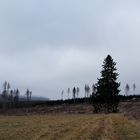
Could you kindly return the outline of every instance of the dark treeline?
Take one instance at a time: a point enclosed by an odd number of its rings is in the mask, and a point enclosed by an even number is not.
[[[79,98],[75,99],[75,104],[73,101],[73,99],[59,100],[55,100],[41,101],[32,101],[31,104],[32,107],[39,105],[46,105],[51,106],[55,105],[53,106],[58,105],[66,105],[64,104],[68,105],[72,105],[73,103],[73,105],[82,104],[91,104],[93,103],[92,96],[88,98],[83,97],[85,98]],[[117,96],[119,97],[119,101],[121,102],[132,101],[136,101],[140,99],[140,95],[130,95],[128,96],[122,95]],[[84,101],[86,100],[87,102]]]
[[[121,102],[126,101],[137,101],[138,100],[139,102],[140,99],[140,95],[127,95],[129,96],[123,95],[119,95],[119,99]]]

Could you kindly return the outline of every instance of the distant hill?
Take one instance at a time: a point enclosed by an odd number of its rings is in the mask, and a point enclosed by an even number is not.
[[[49,98],[38,96],[32,96],[31,99],[31,101],[46,101],[51,100]],[[26,101],[26,96],[20,96],[19,99],[19,101]],[[0,96],[0,102],[4,100],[3,99],[1,95]]]
[[[49,98],[38,96],[32,96],[31,99],[33,101],[46,101],[51,100]],[[26,96],[20,96],[19,99],[21,101],[26,101]]]

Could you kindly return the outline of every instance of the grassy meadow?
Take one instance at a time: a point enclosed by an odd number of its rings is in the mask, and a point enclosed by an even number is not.
[[[139,140],[140,138],[140,122],[135,120],[129,120],[121,114],[111,114],[109,115],[50,115],[22,116],[0,116],[0,140]]]

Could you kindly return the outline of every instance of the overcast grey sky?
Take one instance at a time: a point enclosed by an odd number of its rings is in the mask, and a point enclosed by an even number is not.
[[[18,87],[23,95],[25,92],[26,88],[30,88],[33,92],[34,95],[44,96],[53,99],[57,99],[61,97],[61,92],[64,88],[65,92],[69,86],[70,87],[79,86],[81,89],[80,96],[84,96],[83,90],[85,83],[91,85],[97,81],[97,77],[100,77],[101,66],[104,58],[109,54],[113,57],[117,64],[118,71],[120,74],[118,81],[121,81],[121,89],[123,94],[124,88],[127,82],[131,87],[131,92],[133,83],[135,82],[137,87],[137,93],[140,92],[140,82],[139,78],[140,68],[140,4],[140,0],[119,0],[115,1],[109,0],[0,0],[0,79],[1,91],[3,82],[6,80],[10,82],[13,88]]]

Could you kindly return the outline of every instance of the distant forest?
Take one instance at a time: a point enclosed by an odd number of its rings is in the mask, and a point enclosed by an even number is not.
[[[135,95],[136,90],[136,86],[134,82],[133,87],[133,95],[130,95],[130,88],[128,84],[126,84],[125,91],[125,95],[119,95],[120,89],[119,90],[120,84],[117,80],[119,75],[117,72],[116,63],[109,54],[104,60],[102,66],[101,77],[97,79],[98,81],[90,87],[88,84],[85,84],[85,97],[80,98],[79,94],[80,92],[80,88],[78,87],[73,87],[73,89],[68,88],[66,94],[67,92],[67,99],[63,99],[64,94],[64,90],[62,90],[61,95],[61,100],[43,100],[45,101],[35,100],[37,101],[32,100],[32,93],[33,92],[28,89],[26,90],[25,97],[22,101],[19,89],[11,89],[10,82],[9,84],[6,80],[3,85],[3,90],[1,94],[0,95],[0,109],[4,110],[16,108],[26,108],[33,107],[37,105],[51,105],[72,104],[81,104],[79,103],[88,104],[93,104],[94,112],[98,113],[99,112],[105,112],[109,113],[118,111],[118,105],[120,101],[137,100],[137,98],[140,98],[140,95]],[[71,92],[72,96],[72,99],[69,98]]]

